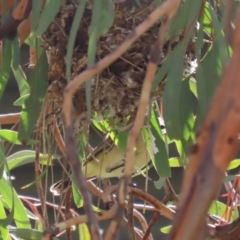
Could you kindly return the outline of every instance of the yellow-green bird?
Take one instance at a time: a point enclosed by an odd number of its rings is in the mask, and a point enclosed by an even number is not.
[[[83,165],[82,169],[85,176],[88,179],[98,178],[101,179],[117,177],[121,177],[123,173],[125,161],[125,153],[117,146],[112,143],[111,144],[106,146],[107,147],[102,146],[93,151],[87,159]],[[144,140],[143,136],[139,136],[136,143],[136,150],[132,172],[134,173],[139,171],[147,165],[150,160],[150,156],[147,149],[147,145]],[[51,186],[50,191],[55,195],[60,195],[60,189],[65,190],[69,185],[70,178],[63,180],[61,180]],[[64,186],[61,185],[64,184]]]

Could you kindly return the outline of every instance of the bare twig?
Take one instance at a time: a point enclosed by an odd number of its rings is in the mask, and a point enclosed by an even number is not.
[[[3,125],[7,124],[11,124],[15,123],[20,120],[21,113],[14,113],[10,114],[1,114],[0,117],[0,124]]]
[[[128,225],[127,225],[128,227],[127,228],[129,233],[130,239],[136,240],[135,239],[134,223],[133,211],[134,197],[135,196],[130,195],[128,201],[127,216]]]
[[[173,219],[173,217],[175,213],[174,211],[167,207],[162,203],[154,197],[142,190],[137,188],[128,186],[127,188],[127,192],[130,194],[132,194],[136,197],[154,206],[156,211],[160,212],[160,214],[169,219]],[[118,187],[117,185],[113,185],[115,186],[110,186],[109,188],[105,190],[105,194],[111,194],[117,191]]]
[[[127,36],[126,40],[114,51],[110,54],[105,57],[91,68],[88,69],[74,78],[67,86],[64,92],[63,113],[66,132],[66,153],[68,161],[72,169],[73,174],[76,184],[82,195],[84,200],[84,207],[88,216],[89,216],[90,232],[94,240],[97,233],[96,238],[100,238],[98,231],[99,227],[92,209],[91,205],[92,201],[87,187],[86,182],[81,170],[81,165],[78,159],[78,154],[73,130],[71,108],[72,110],[72,99],[73,95],[81,84],[82,84],[88,79],[89,79],[107,67],[123,54],[129,47],[161,17],[166,14],[168,17],[172,15],[174,9],[177,9],[180,1],[178,0],[173,1],[170,0],[165,2],[153,12],[149,16],[149,17]],[[153,78],[153,74],[152,69],[154,67],[151,63],[148,68],[148,73],[146,77],[150,79]],[[129,172],[133,163],[131,162],[124,168],[127,169],[124,176],[130,176]],[[148,100],[149,92],[142,95],[142,100],[146,103]],[[120,201],[123,204],[125,200],[125,194],[119,194],[122,195]],[[136,137],[137,132],[134,132],[134,127],[130,136]],[[132,145],[130,137],[131,148],[135,147],[134,146],[134,141]],[[145,86],[149,88],[149,84],[145,82]],[[122,210],[119,211],[121,217]],[[129,152],[131,156],[132,153]],[[128,182],[128,180],[123,182]],[[145,108],[144,111],[145,114]]]
[[[187,240],[193,239],[200,234],[206,224],[206,215],[209,207],[213,199],[215,199],[221,185],[226,170],[229,163],[234,157],[238,148],[238,141],[237,136],[240,131],[240,80],[239,82],[240,70],[239,66],[240,58],[240,11],[238,11],[236,22],[236,26],[233,37],[233,54],[226,67],[220,84],[218,88],[208,113],[197,135],[196,143],[191,149],[189,157],[189,163],[186,170],[183,183],[180,205],[176,215],[174,223],[170,233],[166,239],[171,240],[182,239]]]
[[[142,238],[140,234],[139,233],[136,228],[133,228],[134,233],[134,237],[133,235],[134,238],[133,238],[131,237],[130,239],[142,240]],[[124,217],[122,220],[121,225],[127,229],[128,231],[129,228],[128,224],[129,226],[129,224],[128,220]]]
[[[44,231],[43,235],[42,240],[47,240],[51,239],[52,236],[56,236],[59,233],[74,225],[78,225],[82,223],[87,223],[89,220],[87,215],[82,215],[74,218],[72,218],[61,223],[56,224],[49,228]],[[114,206],[107,211],[105,212],[98,213],[94,213],[97,220],[100,221],[107,220],[112,218],[115,212],[116,208],[115,204]]]
[[[136,145],[137,138],[143,125],[147,108],[149,104],[150,95],[152,84],[158,65],[161,49],[163,45],[165,35],[171,22],[173,17],[178,9],[180,4],[180,0],[168,0],[165,4],[170,4],[171,6],[166,13],[167,20],[165,24],[161,27],[158,42],[151,47],[150,55],[150,59],[148,64],[146,73],[142,88],[140,100],[136,117],[134,124],[132,128],[129,133],[127,144],[127,149],[125,165],[124,171],[119,185],[117,198],[118,204],[118,208],[116,217],[111,222],[109,228],[109,232],[111,228],[118,229],[119,223],[120,223],[123,210],[123,206],[125,202],[126,192],[128,184],[131,183],[131,177],[133,165],[134,153],[134,148]]]

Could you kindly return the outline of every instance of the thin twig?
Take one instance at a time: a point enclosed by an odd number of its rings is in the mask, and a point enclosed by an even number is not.
[[[87,223],[89,220],[87,215],[83,215],[72,218],[61,223],[56,224],[49,228],[44,231],[43,235],[42,240],[49,240],[54,236],[55,236],[59,233],[74,225],[78,225],[82,223]],[[112,218],[115,212],[116,208],[115,204],[114,206],[107,211],[99,213],[94,213],[97,220],[100,221],[107,220]]]
[[[130,195],[128,200],[127,217],[128,225],[127,223],[127,228],[129,233],[130,239],[131,239],[135,240],[136,236],[135,237],[134,225],[133,208],[134,200],[134,196],[132,195]]]
[[[160,18],[166,14],[171,15],[176,6],[177,1],[169,1],[171,0],[165,2],[149,15],[147,19],[144,21],[129,34],[126,39],[116,50],[109,54],[91,68],[88,69],[74,78],[67,86],[64,92],[63,111],[64,120],[66,136],[66,151],[67,159],[72,169],[73,175],[77,186],[81,193],[83,197],[85,210],[89,218],[90,230],[91,235],[93,239],[100,239],[99,231],[99,227],[96,219],[92,209],[92,201],[86,184],[86,180],[83,175],[80,162],[79,163],[77,148],[73,130],[71,108],[72,110],[72,98],[74,93],[76,92],[80,85],[107,67],[123,54],[128,48]],[[153,78],[152,74],[152,70],[153,66],[149,64],[147,78]],[[127,172],[124,173],[125,176],[130,176],[129,172],[132,166],[132,162],[130,162]],[[125,198],[125,194],[119,194],[122,195],[120,201],[123,205]],[[147,95],[143,94],[143,99],[145,103],[144,97],[148,97],[149,93],[145,94]],[[119,206],[120,220],[122,210]],[[133,143],[132,150],[134,146],[134,141]],[[137,134],[135,133],[133,130],[133,134]],[[123,181],[126,183],[127,181]]]
[[[38,191],[38,196],[41,202],[42,214],[44,222],[44,228],[46,228],[49,226],[48,219],[46,204],[46,203],[43,192],[42,180],[40,178],[36,183],[37,193]],[[42,172],[39,160],[40,148],[41,136],[41,132],[38,130],[36,133],[36,138],[37,142],[35,146],[35,170],[36,180],[40,176]]]
[[[21,113],[13,113],[9,114],[1,114],[0,117],[0,124],[3,125],[8,124],[12,124],[18,122],[20,119]]]

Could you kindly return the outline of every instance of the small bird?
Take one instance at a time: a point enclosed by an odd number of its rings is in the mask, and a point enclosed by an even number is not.
[[[125,162],[125,153],[117,146],[112,143],[106,146],[102,146],[93,151],[87,159],[83,165],[82,171],[87,179],[99,178],[100,179],[110,178],[117,177],[121,177],[123,173]],[[147,149],[147,145],[144,140],[143,136],[139,136],[136,143],[136,148],[134,162],[132,172],[134,173],[139,171],[145,167],[150,161],[150,156]],[[50,191],[55,195],[59,195],[65,191],[70,185],[70,180],[68,177],[67,179],[61,180],[51,186]]]

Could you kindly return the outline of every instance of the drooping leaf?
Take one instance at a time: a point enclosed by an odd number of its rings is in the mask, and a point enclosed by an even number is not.
[[[163,96],[163,107],[164,119],[169,139],[179,139],[182,135],[182,131],[179,119],[181,113],[180,106],[181,90],[183,71],[183,46],[180,44],[174,49],[172,59],[173,59],[172,63],[175,67],[171,69],[169,73],[167,78]]]
[[[82,18],[85,8],[87,0],[81,0],[76,11],[72,25],[70,32],[67,48],[66,65],[66,73],[67,81],[69,82],[71,79],[71,68],[72,56],[75,40],[78,29],[81,23]]]
[[[165,234],[168,234],[170,231],[172,227],[172,225],[168,226],[167,226],[160,229],[161,232]]]
[[[224,183],[233,181],[234,180],[237,178],[239,178],[240,176],[239,174],[235,174],[237,175],[231,175],[225,176],[224,180],[223,181]]]
[[[4,39],[2,42],[2,56],[4,56],[4,61],[2,61],[2,65],[0,67],[0,80],[1,78],[0,85],[0,100],[3,94],[7,83],[9,78],[11,66],[12,56],[12,41],[8,40],[9,39]]]
[[[228,209],[228,213],[229,212],[233,211],[231,209],[231,207],[229,207],[223,203],[222,203],[218,201],[214,201],[211,205],[208,212],[212,214],[214,214],[218,216],[222,216],[220,217],[225,218],[225,220],[229,220],[227,219],[226,219],[226,215],[224,216],[225,211]],[[233,213],[230,219],[231,222],[233,219]]]
[[[179,158],[176,158],[172,157],[174,158],[169,158],[169,161],[170,167],[183,167],[182,163],[181,163]]]
[[[12,104],[15,106],[22,106],[25,102],[25,101],[30,95],[31,94],[28,94],[24,95],[18,99]]]
[[[88,229],[87,225],[84,223],[80,224],[78,226],[79,239],[90,240],[91,240],[91,236]]]
[[[27,215],[24,207],[22,203],[17,194],[11,185],[4,179],[0,179],[0,187],[1,185],[0,192],[1,194],[3,199],[8,203],[9,203],[11,209],[10,213],[7,218],[12,214],[14,215],[9,219],[2,219],[0,220],[0,224],[4,225],[5,226],[9,225],[12,222],[13,218],[15,222],[17,227],[20,228],[24,228],[31,229],[31,227],[28,216]],[[13,206],[10,205],[12,202],[13,204]]]
[[[87,63],[88,68],[93,66],[95,62],[95,58],[97,49],[97,41],[99,36],[107,31],[111,26],[113,22],[114,18],[114,6],[112,0],[99,0],[94,2],[93,6],[91,23],[90,28],[90,33],[88,47],[88,65]],[[88,79],[86,83],[86,101],[88,113],[88,117],[90,118],[91,114],[91,95],[92,79]]]
[[[198,98],[197,90],[196,81],[193,77],[190,77],[189,80],[189,88],[196,98]]]
[[[26,76],[21,66],[19,65],[17,69],[14,69],[12,66],[12,70],[18,85],[19,93],[21,97],[25,96],[30,93],[30,91],[29,84],[28,84]]]
[[[236,160],[232,160],[229,164],[227,170],[231,170],[236,168],[239,167],[240,163],[240,159],[234,159]]]
[[[41,12],[43,1],[32,1],[32,11],[31,9],[32,16],[35,16],[31,18],[31,31],[33,32],[37,27],[39,23],[39,19],[41,14]]]
[[[77,187],[76,187],[74,183],[72,185],[73,197],[75,205],[76,203],[77,208],[81,208],[83,205],[83,200],[82,196],[79,192]]]
[[[154,185],[156,189],[160,190],[163,186],[166,180],[166,178],[160,177],[159,180],[155,181],[154,180]]]
[[[34,185],[45,176],[48,170],[48,166],[50,162],[50,160],[48,160],[47,167],[44,168],[44,169],[38,177],[37,178],[36,177],[34,181],[22,187],[21,189],[25,189],[30,187]]]
[[[20,50],[18,37],[15,37],[13,41],[12,42],[12,56],[15,56],[11,59],[12,61],[12,68],[16,70],[18,67],[20,63]]]
[[[211,14],[209,10],[209,6],[210,6],[208,2],[205,2],[202,16],[202,22],[201,26],[202,25],[205,32],[206,33],[210,36],[213,36],[213,34],[212,19]]]
[[[200,13],[203,2],[202,0],[190,1],[192,0],[186,0],[183,5],[179,10],[175,17],[175,18],[172,25],[171,26],[169,32],[170,36],[177,35],[183,29],[189,26],[190,25],[195,25],[196,20],[197,20]]]
[[[1,138],[0,139],[0,179],[2,179],[4,171],[4,167],[6,160],[4,151],[3,142]]]
[[[0,132],[0,137],[6,141],[8,141],[10,143],[18,145],[22,145],[22,143],[17,139],[18,135],[18,132],[17,132],[10,130],[5,129],[1,129]],[[37,141],[35,140],[28,140],[26,144],[27,145],[32,145],[37,143]]]
[[[10,229],[10,234],[14,235],[16,237],[21,239],[36,240],[41,240],[42,238],[42,232],[32,229],[17,228],[15,229]]]
[[[24,150],[17,152],[7,157],[7,162],[9,170],[11,170],[13,169],[29,163],[33,163],[35,160],[35,151],[29,150]],[[46,156],[46,154],[41,154],[40,152],[39,157],[40,164],[47,165],[47,164],[51,164],[51,161],[49,161],[49,156]],[[50,160],[52,160],[51,158]]]
[[[152,161],[153,165],[158,173],[160,177],[165,177],[163,178],[170,177],[171,175],[171,169],[169,165],[168,157],[168,153],[166,147],[159,122],[156,107],[155,109],[151,111],[151,117],[150,121],[151,131],[153,136],[155,140],[155,146],[158,150],[154,154],[154,156],[152,156]]]
[[[0,228],[0,235],[1,239],[5,239],[8,240],[8,239],[10,240],[9,231],[7,226],[5,226],[1,225]],[[6,215],[5,210],[2,204],[2,202],[0,199],[0,219],[6,219]]]
[[[55,1],[50,0],[46,0],[46,2],[44,8],[40,17],[37,29],[34,32],[34,34],[35,36],[39,36],[45,32],[45,31],[54,19],[54,18],[59,10],[60,6],[62,2],[61,0],[53,0]],[[35,22],[34,25],[35,27]]]
[[[42,53],[39,58],[35,67],[33,70],[29,79],[29,83],[31,90],[29,98],[25,101],[25,106],[22,111],[18,138],[22,143],[26,143],[30,138],[30,137],[36,126],[37,121],[41,112],[42,102],[43,104],[43,99],[45,95],[47,87],[48,71],[48,64],[46,54],[47,53],[43,52]]]

